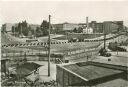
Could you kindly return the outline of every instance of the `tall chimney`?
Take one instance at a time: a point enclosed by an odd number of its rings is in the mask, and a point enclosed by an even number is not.
[[[87,34],[88,32],[89,26],[88,21],[88,17],[86,17],[86,21],[87,29]]]

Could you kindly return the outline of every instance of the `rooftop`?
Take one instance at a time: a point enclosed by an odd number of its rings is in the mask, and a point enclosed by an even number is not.
[[[38,64],[33,62],[26,62],[26,63],[19,65],[16,69],[16,74],[19,76],[23,77],[30,74],[30,73],[40,67],[41,65]]]
[[[81,62],[83,63],[79,63],[67,65],[63,66],[63,68],[67,70],[72,73],[73,73],[79,77],[81,78],[82,76],[83,80],[88,81],[95,79],[101,78],[104,77],[111,76],[117,74],[124,72],[123,71],[115,69],[105,67],[97,65],[95,65],[92,63],[98,64],[95,62],[89,62],[85,63],[87,62]]]

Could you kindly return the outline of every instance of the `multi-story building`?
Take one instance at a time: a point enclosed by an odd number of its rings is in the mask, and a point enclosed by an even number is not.
[[[78,24],[72,23],[64,23],[63,26],[63,30],[73,30],[74,28],[78,28],[79,27]]]
[[[107,34],[114,32],[118,30],[118,25],[115,23],[111,21],[107,21],[103,22],[103,31],[106,35]]]
[[[66,31],[70,31],[74,29],[74,28],[78,28],[79,26],[79,25],[74,23],[70,23],[64,22],[66,23],[58,24],[53,24],[53,28],[56,29]]]
[[[52,24],[53,29],[59,30],[63,30],[63,24]]]
[[[93,29],[90,27],[88,28],[83,29],[83,33],[88,34],[92,34],[93,33]]]
[[[89,26],[93,29],[93,33],[103,33],[103,23],[98,23],[95,21],[91,21],[93,22],[89,23]]]
[[[107,34],[119,31],[122,31],[123,29],[123,21],[106,21],[99,23],[95,22],[97,21],[91,21],[93,22],[89,23],[89,28],[90,26],[93,30],[93,33],[106,33]]]
[[[87,24],[85,23],[79,23],[78,26],[84,29],[85,28],[87,27]]]

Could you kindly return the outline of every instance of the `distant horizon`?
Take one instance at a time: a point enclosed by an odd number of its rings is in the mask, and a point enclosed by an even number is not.
[[[51,24],[57,24],[70,23],[74,24],[87,23],[85,22],[72,22],[64,21],[66,22],[54,23]],[[100,21],[100,22],[95,20],[92,20],[88,22],[91,23],[92,21],[96,21],[98,23],[102,23],[108,21],[106,22],[113,21],[111,22],[116,21],[121,21],[125,22],[122,20],[110,20]],[[14,24],[18,24],[19,22],[22,23],[20,22],[24,21],[26,20],[24,20],[17,22],[6,22],[1,24],[9,24],[7,23]],[[41,25],[41,24],[43,21],[39,24],[35,23],[29,23],[27,20],[25,21],[29,24],[40,25]],[[49,21],[47,20],[46,20],[47,22]]]
[[[30,24],[41,24],[43,20],[47,20],[48,22],[48,15],[51,15],[51,23],[54,24],[62,23],[66,22],[71,23],[86,23],[86,19],[87,15],[89,18],[89,22],[92,21],[102,22],[105,21],[124,21],[124,25],[127,26],[128,26],[128,10],[127,12],[128,6],[128,1],[0,1],[0,19],[1,17],[0,23],[4,24],[5,23],[17,23],[25,20]]]

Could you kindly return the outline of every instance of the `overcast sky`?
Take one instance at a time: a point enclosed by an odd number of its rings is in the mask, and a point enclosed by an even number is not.
[[[14,23],[19,22],[23,20],[25,20],[29,23],[37,24],[41,24],[42,20],[48,20],[48,15],[50,14],[52,17],[51,21],[53,22],[51,23],[59,23],[68,22],[75,23],[86,22],[86,16],[90,17],[89,18],[89,21],[93,21],[94,20],[99,22],[106,21],[123,20],[128,27],[128,2],[124,1],[86,1],[26,1],[6,1],[4,2],[0,2],[0,22],[5,23]]]

